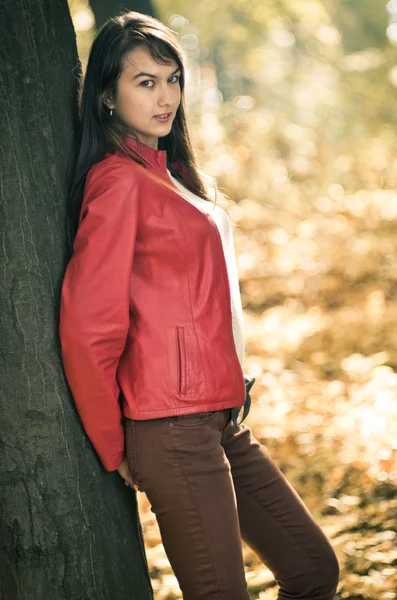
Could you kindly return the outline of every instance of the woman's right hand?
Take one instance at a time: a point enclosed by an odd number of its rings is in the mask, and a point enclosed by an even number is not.
[[[128,486],[132,487],[135,491],[140,491],[138,484],[134,481],[130,472],[127,460],[127,458],[125,458],[121,465],[117,468],[118,473],[123,477],[125,485]]]

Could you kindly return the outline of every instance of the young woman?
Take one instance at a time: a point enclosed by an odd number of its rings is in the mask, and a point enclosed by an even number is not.
[[[181,50],[172,32],[158,20],[130,11],[107,22],[93,42],[82,90],[80,139],[72,195],[72,212],[78,216],[74,231],[73,252],[65,273],[61,297],[60,334],[65,372],[83,425],[107,472],[117,470],[127,485],[146,493],[158,522],[164,547],[186,600],[248,600],[241,544],[242,537],[272,571],[279,584],[279,599],[332,600],[338,583],[338,564],[332,547],[297,494],[247,426],[237,422],[236,414],[244,404],[253,381],[242,373],[244,353],[240,297],[230,221],[225,211],[211,198],[205,177],[199,172],[189,137],[184,99],[185,73]]]

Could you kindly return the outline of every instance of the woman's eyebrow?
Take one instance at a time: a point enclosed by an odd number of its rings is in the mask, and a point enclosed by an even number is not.
[[[139,73],[135,75],[132,79],[135,79],[140,77],[147,76],[153,78],[158,78],[158,76],[156,75],[145,72],[139,72]],[[176,72],[180,71],[180,68],[178,67],[169,75],[171,76],[175,74]]]

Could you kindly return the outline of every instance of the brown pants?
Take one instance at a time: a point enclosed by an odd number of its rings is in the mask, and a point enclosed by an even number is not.
[[[339,577],[339,566],[333,549],[307,508],[269,455],[265,447],[254,438],[250,429],[245,423],[235,427],[230,420],[230,409],[148,420],[125,420],[127,458],[131,472],[141,491],[145,492],[157,520],[166,554],[182,591],[184,600],[248,600],[242,552],[241,537],[272,572],[279,586],[279,599],[308,600],[333,600]]]

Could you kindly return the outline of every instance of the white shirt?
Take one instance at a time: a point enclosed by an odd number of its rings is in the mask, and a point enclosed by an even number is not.
[[[232,323],[234,340],[239,361],[242,367],[244,359],[244,347],[243,316],[238,274],[233,239],[232,225],[228,215],[223,208],[215,203],[210,202],[201,198],[192,192],[182,184],[179,180],[172,176],[170,171],[166,169],[171,180],[180,191],[182,196],[188,201],[197,206],[198,209],[211,215],[217,226],[221,237],[223,250],[226,263],[230,287],[231,305]]]

